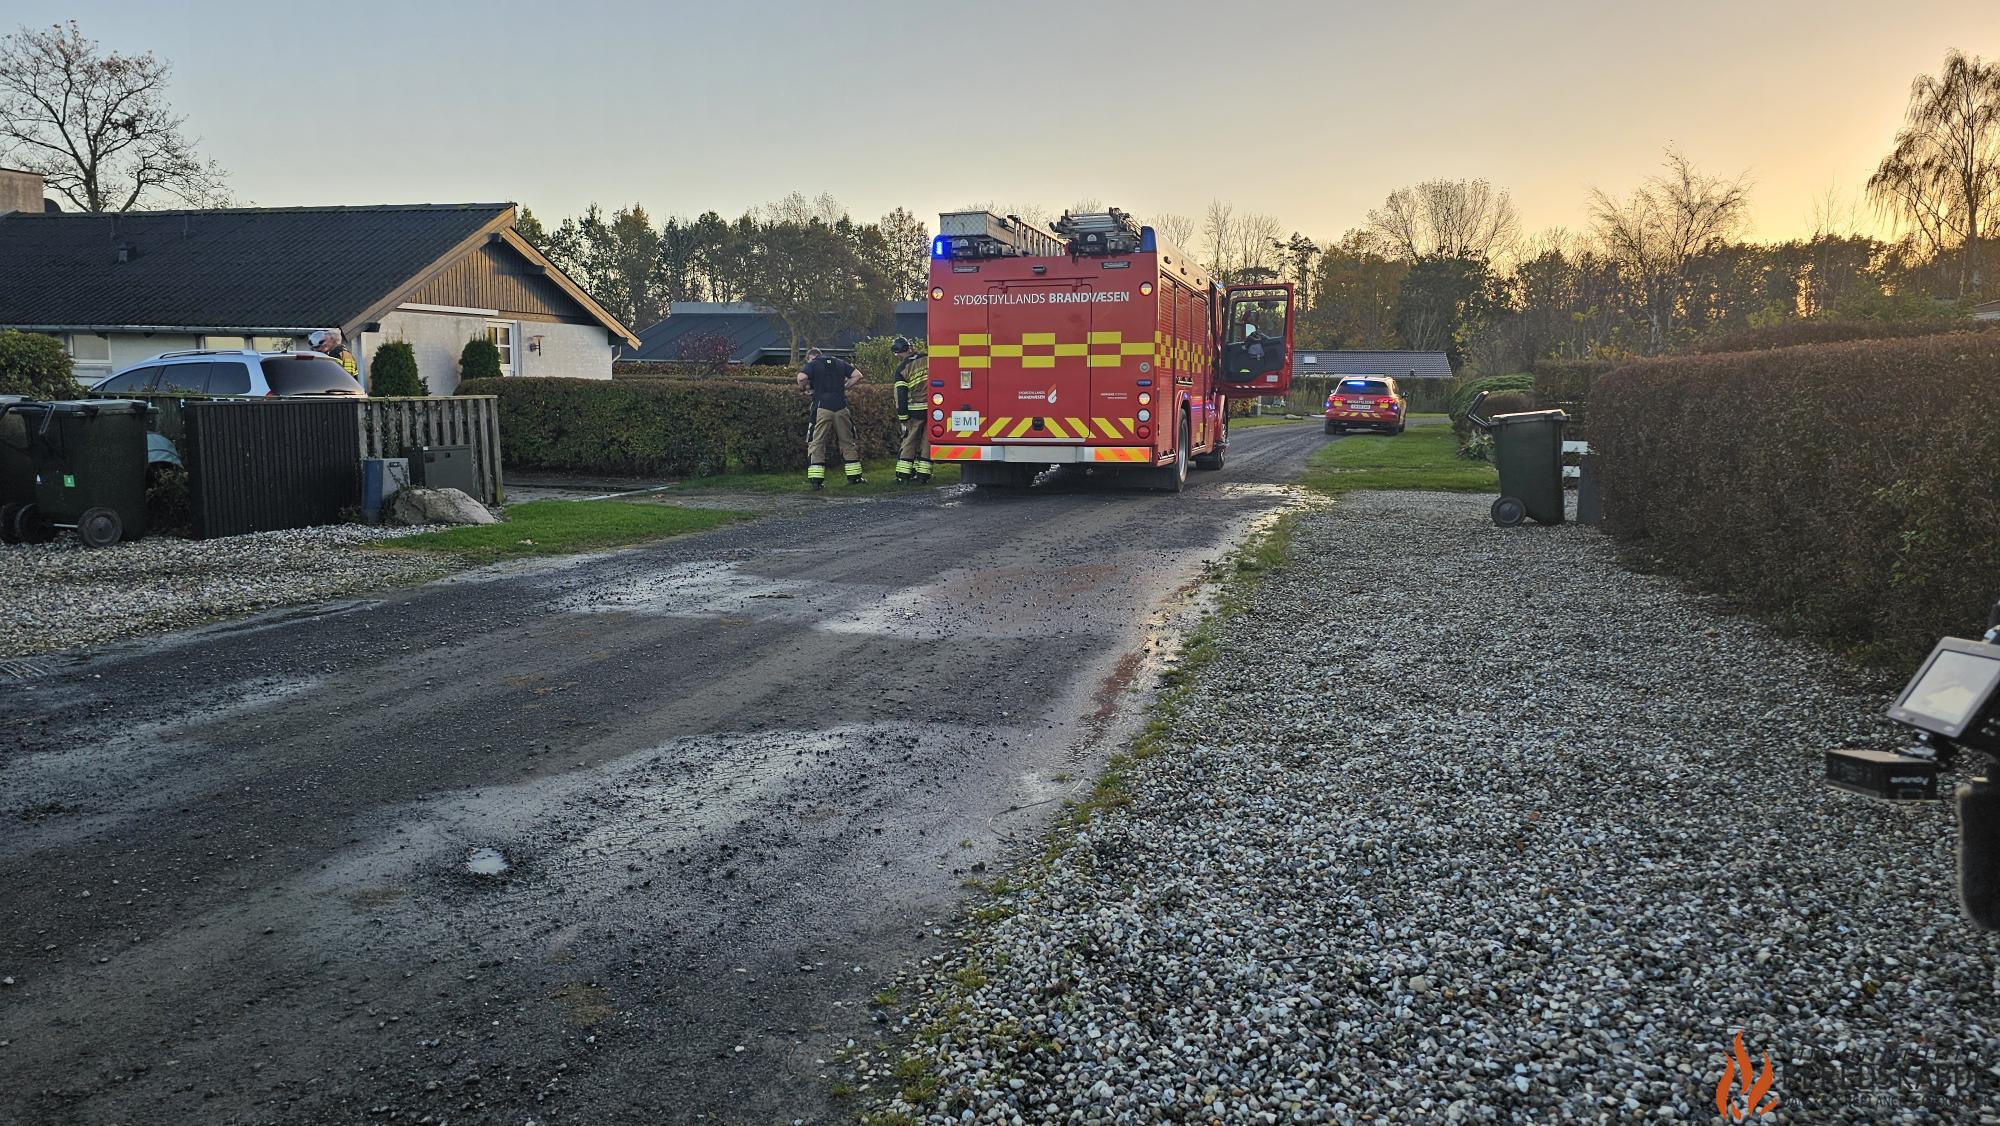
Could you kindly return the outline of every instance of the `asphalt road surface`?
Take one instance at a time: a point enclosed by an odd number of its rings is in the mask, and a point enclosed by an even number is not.
[[[1078,796],[1131,721],[1157,635],[1202,574],[1254,521],[1279,507],[1321,428],[1302,425],[1240,431],[1223,472],[1197,473],[1183,496],[1119,491],[1090,480],[1046,480],[1025,496],[947,489],[772,518],[630,551],[488,572],[376,599],[278,615],[123,648],[46,678],[0,684],[0,1043],[0,1123],[601,1123],[826,1121],[843,1115],[822,1076],[845,1041],[879,1034],[867,999],[904,961],[939,949],[964,884],[1030,847],[1065,797]]]

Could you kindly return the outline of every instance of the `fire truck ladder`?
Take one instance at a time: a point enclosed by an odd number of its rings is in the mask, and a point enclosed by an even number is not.
[[[1057,257],[1065,253],[1065,241],[1045,228],[1013,216],[1001,216],[982,210],[940,214],[940,232],[933,255],[942,258]]]
[[[1069,253],[1076,255],[1117,254],[1141,252],[1143,239],[1142,230],[1128,213],[1113,208],[1103,212],[1071,214],[1067,212],[1052,226],[1052,230],[1065,239]]]

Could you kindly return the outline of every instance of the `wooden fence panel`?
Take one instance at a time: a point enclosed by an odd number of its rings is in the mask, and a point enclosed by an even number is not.
[[[470,445],[484,496],[475,498],[489,504],[499,503],[503,493],[496,396],[453,396],[443,397],[370,399],[361,401],[361,457],[403,457],[410,448],[423,445]]]

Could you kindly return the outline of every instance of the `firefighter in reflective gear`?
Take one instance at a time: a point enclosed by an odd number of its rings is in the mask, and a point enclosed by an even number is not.
[[[314,330],[307,339],[311,350],[319,352],[339,362],[349,375],[358,377],[358,364],[352,353],[345,347],[341,330],[337,329]]]
[[[822,355],[814,348],[808,351],[805,366],[796,374],[795,385],[812,396],[814,415],[808,443],[808,486],[816,491],[824,487],[828,449],[837,441],[844,460],[845,475],[849,485],[865,484],[859,446],[847,398],[847,391],[862,380],[862,373],[844,360]]]
[[[914,351],[908,338],[897,336],[890,349],[900,359],[895,372],[895,397],[896,415],[901,428],[899,452],[894,478],[899,482],[928,483],[932,474],[926,413],[927,366],[924,354]]]

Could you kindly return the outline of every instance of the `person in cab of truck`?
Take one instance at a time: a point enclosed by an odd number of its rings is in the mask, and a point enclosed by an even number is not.
[[[926,416],[927,363],[924,353],[915,351],[907,337],[897,336],[891,346],[891,352],[900,358],[895,373],[895,408],[901,431],[895,478],[898,482],[928,483],[932,474]]]
[[[358,376],[358,365],[352,354],[344,345],[341,331],[337,329],[323,329],[312,332],[308,338],[310,348],[338,361],[350,376]]]
[[[844,460],[845,475],[849,486],[864,483],[859,447],[846,392],[862,380],[864,374],[840,358],[822,355],[814,348],[808,351],[805,364],[796,376],[796,386],[813,397],[814,417],[808,444],[808,482],[811,489],[817,491],[824,487],[829,447],[837,441]]]

